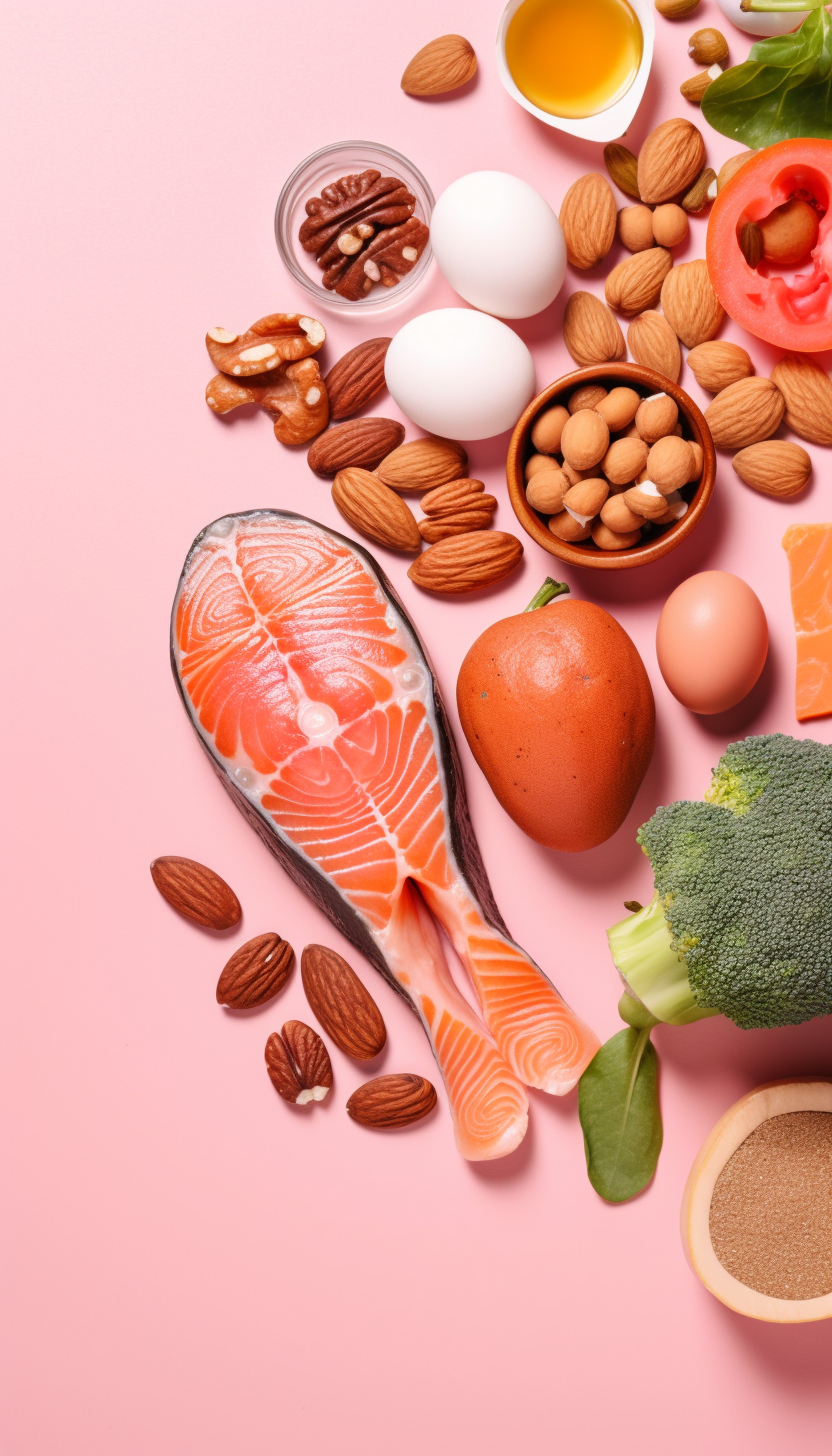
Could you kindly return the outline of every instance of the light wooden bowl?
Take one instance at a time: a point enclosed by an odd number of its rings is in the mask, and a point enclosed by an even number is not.
[[[795,1300],[776,1298],[752,1289],[731,1275],[718,1260],[710,1235],[710,1206],[717,1179],[731,1156],[750,1134],[769,1117],[800,1111],[819,1111],[832,1113],[832,1081],[823,1078],[797,1077],[764,1084],[742,1098],[725,1113],[707,1138],[692,1167],[684,1193],[681,1214],[681,1232],[683,1245],[688,1262],[708,1290],[730,1308],[743,1315],[774,1323],[799,1323],[832,1318],[832,1293],[809,1299]]]
[[[694,530],[708,505],[715,484],[716,458],[712,439],[703,415],[683,389],[654,370],[634,364],[623,363],[594,366],[570,373],[547,387],[529,405],[517,423],[510,442],[507,459],[507,479],[510,499],[517,518],[528,535],[548,552],[571,565],[606,570],[622,570],[655,562],[671,551]],[[594,382],[609,389],[626,384],[648,395],[664,392],[676,402],[685,437],[699,443],[703,452],[702,474],[684,517],[657,536],[623,551],[601,551],[591,543],[563,543],[549,531],[544,521],[526,500],[524,470],[528,458],[534,452],[531,442],[531,429],[538,415],[551,406],[564,403],[577,388]]]

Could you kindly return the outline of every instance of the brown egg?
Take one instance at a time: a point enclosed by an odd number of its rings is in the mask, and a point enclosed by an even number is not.
[[[722,712],[740,702],[756,684],[765,664],[768,648],[768,630],[764,609],[749,584],[729,572],[712,570],[689,577],[667,599],[659,620],[656,640],[658,663],[664,679],[672,694],[691,711],[704,715]]]

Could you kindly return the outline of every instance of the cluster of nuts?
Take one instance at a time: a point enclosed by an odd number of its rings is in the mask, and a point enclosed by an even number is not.
[[[703,466],[702,446],[683,437],[676,402],[664,393],[645,397],[629,386],[617,386],[608,391],[600,385],[586,385],[573,392],[566,405],[550,406],[537,417],[531,431],[532,453],[525,466],[526,498],[530,506],[547,520],[548,528],[561,542],[576,543],[590,540],[601,551],[619,551],[635,546],[645,534],[680,521],[689,507],[683,490],[700,478]]]
[[[323,273],[322,286],[351,301],[362,299],[376,283],[388,288],[396,285],[413,267],[423,252],[429,237],[429,226],[414,216],[416,198],[398,178],[383,175],[376,169],[368,169],[361,173],[344,176],[323,189],[320,195],[309,199],[305,205],[306,217],[299,230],[299,240],[304,250],[314,254]]]

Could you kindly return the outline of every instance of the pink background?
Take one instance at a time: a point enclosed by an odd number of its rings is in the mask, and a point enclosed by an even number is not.
[[[455,1154],[443,1091],[435,1117],[402,1135],[376,1135],[349,1123],[342,1106],[364,1072],[333,1049],[336,1089],[326,1105],[298,1115],[277,1099],[262,1066],[267,1033],[307,1011],[298,974],[277,1003],[244,1016],[218,1009],[213,986],[231,949],[260,931],[348,948],[278,868],[217,784],[178,702],[167,661],[168,613],[185,551],[201,526],[228,510],[280,505],[339,525],[327,486],[308,472],[303,452],[281,449],[262,414],[219,421],[204,406],[207,326],[244,327],[267,311],[308,307],[281,270],[272,235],[273,206],[285,174],[313,148],[350,135],[386,141],[413,159],[438,193],[459,173],[488,166],[518,172],[558,207],[569,181],[600,163],[600,151],[539,125],[504,94],[491,51],[500,5],[479,0],[248,5],[6,0],[6,187],[12,191],[4,316],[4,444],[11,486],[6,513],[5,809],[14,822],[4,879],[9,956],[3,1012],[6,1148],[3,1447],[9,1456],[192,1456],[328,1450],[346,1456],[752,1452],[829,1452],[832,1326],[766,1327],[730,1314],[701,1288],[682,1258],[677,1215],[688,1167],[713,1122],[736,1097],[770,1076],[832,1070],[829,1021],[778,1032],[743,1033],[722,1019],[658,1033],[666,1143],[653,1187],[627,1207],[606,1207],[588,1185],[574,1095],[558,1102],[534,1093],[532,1128],[520,1152],[499,1165],[469,1166]],[[474,819],[500,907],[514,933],[604,1037],[616,1031],[618,986],[603,936],[627,897],[648,895],[650,875],[633,833],[660,800],[701,794],[724,743],[749,731],[794,731],[792,629],[781,535],[790,521],[829,519],[828,455],[815,450],[816,479],[802,502],[782,506],[744,489],[723,456],[713,506],[694,537],[658,568],[609,576],[571,572],[572,591],[608,606],[638,642],[656,690],[659,744],[629,823],[605,846],[576,858],[531,844],[500,810],[462,743]],[[749,703],[718,719],[695,719],[669,696],[655,667],[654,634],[659,605],[678,579],[708,566],[734,569],[758,591],[771,623],[771,663]],[[453,718],[456,670],[470,642],[489,622],[523,607],[553,563],[530,542],[522,569],[501,589],[460,602],[426,597],[406,581],[406,561],[378,552],[432,652]],[[147,865],[164,852],[196,856],[227,876],[245,905],[241,929],[221,940],[186,924],[154,892]],[[476,83],[457,99],[423,104],[399,92],[402,67],[423,42],[451,28],[471,37],[482,65]],[[689,71],[685,38],[696,25],[724,22],[711,0],[687,23],[657,22],[657,66],[629,139],[636,145],[659,119],[689,112],[675,89]],[[390,1031],[379,1069],[436,1073],[416,1018],[353,952]],[[533,348],[541,387],[570,365],[558,334],[563,301],[517,329]],[[472,471],[501,497],[497,525],[514,529],[502,474],[506,438],[471,447]],[[360,338],[396,330],[397,312],[359,323],[329,316],[328,364]],[[456,301],[434,269],[416,301],[419,310]],[[709,159],[716,165],[736,148],[708,132]],[[686,256],[702,255],[705,221],[697,221]],[[565,284],[602,290],[603,272]],[[726,24],[735,60],[748,42]],[[773,356],[752,344],[760,371]],[[811,730],[829,743],[829,720]]]

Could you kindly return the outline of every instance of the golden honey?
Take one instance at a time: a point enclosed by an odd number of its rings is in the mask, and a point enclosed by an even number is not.
[[[516,86],[529,101],[545,112],[564,118],[578,118],[593,115],[613,105],[632,85],[641,63],[643,39],[640,24],[627,0],[524,0],[510,21],[505,38],[505,60]]]

